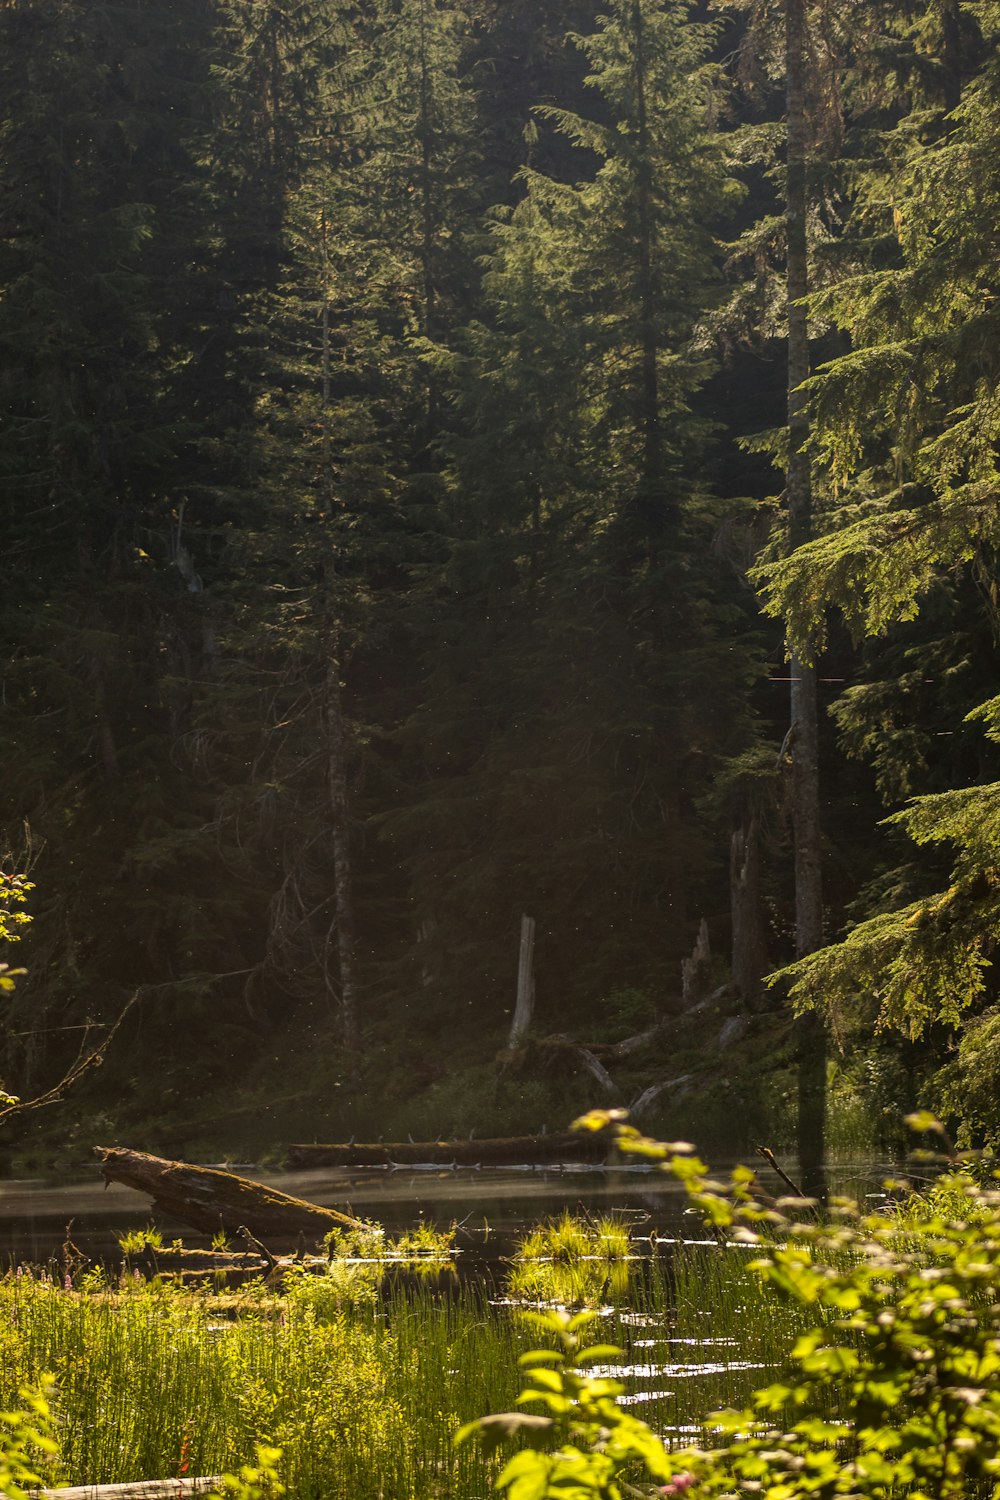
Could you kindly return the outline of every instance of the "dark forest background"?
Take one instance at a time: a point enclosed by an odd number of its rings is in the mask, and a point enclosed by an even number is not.
[[[100,1072],[46,1124],[63,1148],[119,1131],[152,1148],[260,1150],[281,1140],[559,1130],[583,1103],[645,1101],[653,1125],[733,1142],[794,1135],[795,1003],[824,1016],[831,1143],[886,1147],[918,1100],[953,1117],[974,1145],[1000,1135],[1000,1018],[989,960],[1000,922],[997,604],[1000,130],[999,5],[958,0],[750,0],[715,6],[670,0],[0,0],[0,635],[0,824],[5,872],[28,876],[30,924],[6,957],[27,971],[1,999],[0,1077],[23,1097],[43,1090],[139,994]],[[788,526],[787,24],[794,9],[803,24],[805,227],[809,264],[809,535]],[[811,958],[796,947],[786,637],[817,672],[825,943]],[[511,1047],[522,914],[535,918],[535,1019]],[[681,975],[705,921],[711,950]]]

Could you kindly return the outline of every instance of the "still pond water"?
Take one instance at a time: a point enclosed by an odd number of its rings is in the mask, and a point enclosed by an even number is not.
[[[602,1168],[586,1166],[462,1169],[427,1168],[273,1171],[242,1165],[236,1171],[298,1197],[380,1222],[392,1233],[425,1221],[443,1227],[458,1222],[457,1245],[470,1260],[484,1253],[489,1259],[509,1252],[519,1232],[564,1212],[625,1215],[639,1236],[698,1238],[700,1222],[687,1212],[683,1190],[672,1177],[645,1166]],[[105,1188],[97,1165],[58,1179],[0,1179],[0,1269],[16,1262],[41,1263],[58,1254],[69,1227],[73,1243],[93,1259],[114,1259],[120,1234],[153,1222],[148,1197],[114,1182]],[[839,1163],[831,1172],[832,1190],[858,1197],[877,1193],[885,1176],[899,1169],[871,1160]],[[182,1224],[164,1217],[156,1220],[166,1239],[181,1238],[191,1247],[209,1243]],[[768,1191],[783,1192],[781,1184],[764,1168],[759,1175]],[[727,1164],[713,1163],[723,1173]]]

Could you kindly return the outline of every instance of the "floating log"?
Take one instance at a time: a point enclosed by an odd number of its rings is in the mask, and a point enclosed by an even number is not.
[[[245,1228],[258,1237],[310,1235],[318,1239],[336,1227],[357,1227],[359,1221],[338,1211],[302,1200],[226,1171],[168,1160],[130,1149],[97,1147],[106,1181],[116,1181],[151,1196],[153,1208],[209,1235],[221,1230],[231,1234]]]
[[[605,1160],[610,1144],[602,1135],[589,1132],[566,1132],[557,1134],[450,1141],[293,1145],[288,1148],[285,1165],[292,1170],[329,1167],[420,1165],[500,1166]]]
[[[32,1500],[158,1500],[162,1497],[183,1497],[215,1491],[221,1492],[223,1476],[205,1476],[201,1477],[184,1477],[143,1481],[33,1490],[27,1492]]]

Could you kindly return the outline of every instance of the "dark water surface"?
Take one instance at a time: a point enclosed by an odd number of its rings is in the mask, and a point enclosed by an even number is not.
[[[383,1223],[391,1234],[425,1221],[443,1227],[459,1223],[457,1242],[467,1255],[482,1246],[490,1256],[507,1253],[518,1232],[563,1212],[626,1215],[639,1235],[699,1237],[701,1221],[688,1213],[683,1189],[671,1176],[646,1166],[600,1168],[570,1164],[560,1167],[329,1169],[289,1172],[240,1167],[240,1174],[301,1198]],[[194,1247],[209,1241],[175,1220],[152,1215],[147,1196],[115,1183],[104,1187],[97,1164],[60,1179],[0,1179],[0,1268],[19,1262],[40,1264],[59,1256],[68,1231],[75,1246],[95,1260],[116,1261],[120,1234],[155,1222],[167,1241],[177,1238]],[[893,1170],[887,1163],[862,1161],[839,1164],[831,1173],[833,1190],[859,1197],[878,1192],[881,1182]],[[785,1191],[765,1168],[760,1175],[768,1190]],[[718,1162],[717,1170],[724,1175],[727,1165]]]

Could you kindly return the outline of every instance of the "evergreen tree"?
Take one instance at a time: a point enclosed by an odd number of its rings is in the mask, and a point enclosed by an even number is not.
[[[784,562],[768,565],[765,576],[774,606],[783,609],[800,641],[820,630],[823,608],[835,603],[858,632],[878,635],[917,615],[924,597],[947,571],[968,566],[990,586],[996,542],[996,462],[991,423],[997,379],[992,343],[997,121],[996,6],[925,8],[912,27],[920,39],[933,34],[930,23],[949,19],[961,28],[940,33],[950,48],[927,73],[946,82],[935,108],[924,90],[912,92],[913,108],[885,138],[882,156],[859,182],[856,225],[872,249],[871,259],[821,297],[821,306],[851,336],[852,350],[821,368],[812,384],[818,446],[836,485],[837,506],[826,533]],[[880,1021],[918,1032],[937,1017],[954,1023],[983,990],[983,971],[996,929],[990,844],[996,786],[991,784],[919,797],[894,818],[921,845],[955,844],[959,854],[949,889],[861,923],[846,941],[796,968],[796,994],[806,1004],[865,990],[878,998]],[[973,15],[983,31],[987,60],[970,76],[976,41],[966,28]],[[992,735],[996,722],[992,700],[975,712]],[[964,74],[961,103],[948,114],[951,91]]]
[[[405,641],[391,623],[419,550],[417,539],[434,494],[433,449],[444,413],[426,352],[446,337],[467,294],[469,190],[474,114],[460,65],[465,41],[461,16],[446,7],[423,3],[346,17],[329,4],[295,11],[298,42],[295,82],[281,86],[299,113],[286,162],[273,279],[257,296],[250,333],[262,351],[252,427],[258,458],[257,497],[244,512],[223,558],[236,607],[229,636],[230,665],[219,681],[217,713],[230,723],[231,750],[251,744],[249,778],[221,744],[215,774],[230,786],[218,812],[228,845],[240,834],[242,878],[267,904],[264,946],[254,970],[253,993],[294,996],[300,1020],[324,1030],[335,1013],[349,1069],[357,1077],[362,1036],[373,1020],[365,994],[365,953],[372,940],[363,887],[364,819],[371,803],[358,803],[355,782],[379,777],[355,718],[376,723],[394,689],[405,693]],[[244,73],[230,72],[234,121],[243,107]]]
[[[2,814],[6,838],[14,840],[28,818],[45,871],[46,906],[38,912],[31,980],[16,1003],[31,1007],[33,1027],[58,1038],[57,1025],[118,1008],[121,991],[199,967],[219,940],[197,894],[201,867],[195,831],[204,821],[202,789],[173,761],[171,747],[185,709],[187,668],[205,629],[177,529],[188,441],[178,371],[190,361],[199,339],[184,305],[199,205],[191,147],[206,89],[206,10],[197,2],[154,13],[129,1],[95,8],[62,0],[34,0],[0,11],[0,196],[4,206],[0,241],[0,337],[5,420],[0,440],[6,542],[0,608],[7,661],[3,727],[6,771]],[[104,890],[126,883],[108,922]]]
[[[538,917],[539,987],[582,1016],[614,987],[632,983],[667,992],[709,891],[711,859],[693,804],[706,785],[716,746],[738,746],[744,725],[745,659],[727,655],[719,640],[725,588],[705,560],[713,516],[695,478],[704,433],[688,406],[707,366],[694,332],[715,276],[711,232],[731,190],[709,122],[714,75],[704,62],[711,33],[687,24],[682,6],[644,2],[614,5],[594,35],[574,39],[588,61],[599,121],[549,106],[540,112],[579,152],[581,179],[568,184],[537,171],[538,131],[529,128],[521,203],[495,215],[485,283],[492,317],[472,326],[464,351],[448,361],[463,421],[449,470],[450,561],[435,592],[431,695],[400,734],[412,754],[422,746],[426,780],[384,830],[406,854],[417,899],[416,924],[436,946],[441,986],[448,995],[487,985],[498,1010],[513,990],[514,941],[521,909]]]

